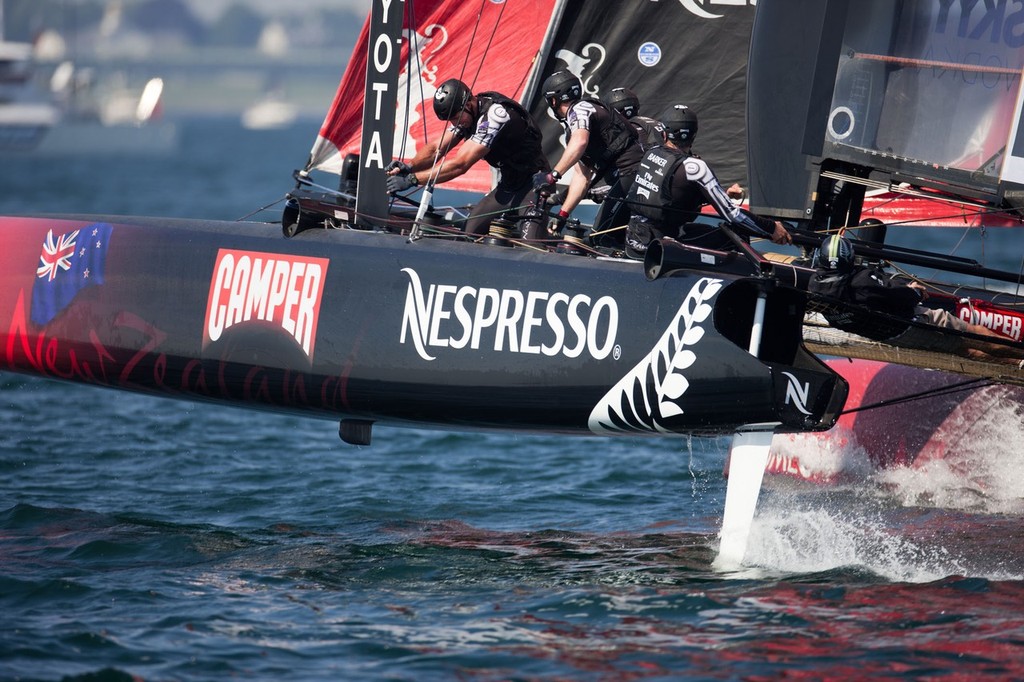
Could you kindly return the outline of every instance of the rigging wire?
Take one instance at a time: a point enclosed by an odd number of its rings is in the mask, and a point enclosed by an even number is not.
[[[884,221],[887,226],[903,226],[927,228],[935,227],[934,223],[930,224],[926,221],[943,221],[958,218],[962,218],[966,224],[968,218],[981,217],[991,215],[1011,215],[1024,223],[1020,214],[1020,209],[990,208],[980,208],[975,210],[932,216],[925,218],[909,218],[904,220]],[[877,211],[878,207],[865,208],[861,217],[872,217],[871,214]],[[971,229],[978,229],[985,226],[979,225],[974,226],[969,224],[965,226]],[[895,198],[878,206],[884,206],[897,200]],[[943,199],[937,198],[929,200],[941,203]]]
[[[933,229],[940,226],[926,224],[928,220],[937,221],[960,217],[966,223],[968,218],[999,214],[1015,216],[1019,220],[1023,220],[1024,208],[1015,208],[995,207],[993,208],[980,208],[974,211],[923,218],[915,218],[899,221],[885,221],[886,227],[907,227]],[[981,261],[985,262],[987,238],[989,226],[966,224],[960,238],[950,250],[948,255],[953,256],[959,251],[972,231],[979,231],[981,238]],[[1015,285],[1016,290],[1010,294],[1019,298],[1024,288],[1024,255],[1021,256],[1016,281],[1005,280]],[[944,203],[945,199],[939,195],[935,197],[920,197],[925,201],[936,203]],[[866,209],[861,215],[870,217],[875,209]],[[915,279],[919,279],[921,275],[913,275],[902,269],[902,273]],[[823,234],[830,234],[837,231],[831,228],[819,231]],[[864,226],[858,225],[839,229],[857,230]],[[896,201],[898,197],[894,197],[879,205],[884,205]],[[930,276],[937,272],[941,272],[942,268],[933,268]],[[982,276],[983,283],[986,278]]]
[[[409,0],[408,5],[409,27],[408,31],[411,37],[407,40],[408,50],[407,58],[410,66],[415,62],[417,74],[422,74],[425,64],[421,62],[419,39],[415,14],[415,2]],[[410,102],[412,82],[411,71],[407,67],[407,93],[407,102]],[[423,139],[427,140],[427,119],[425,114],[421,119]],[[419,88],[421,109],[426,112],[425,101],[423,97],[423,86]],[[407,105],[406,110],[406,122],[411,115],[412,108]],[[406,140],[403,140],[403,153],[402,158],[404,158],[405,144]]]
[[[277,199],[271,203],[258,208],[243,216],[236,218],[234,222],[242,222],[261,212],[269,209],[283,201],[286,201],[289,197],[288,193],[286,195]]]
[[[444,131],[443,131],[436,148],[434,157],[427,181],[424,185],[425,189],[432,190],[436,182],[436,178],[439,177],[444,165],[445,157],[440,155],[440,146],[444,139]],[[478,10],[476,22],[470,35],[469,43],[467,47],[464,61],[459,73],[459,80],[465,82],[465,74],[467,70],[470,55],[476,39],[477,32],[482,21],[484,4],[488,0],[481,0],[481,4]],[[470,85],[470,90],[475,89],[475,79]],[[501,11],[504,12],[504,4]]]
[[[481,26],[485,7],[489,0],[481,0],[467,48],[464,61],[459,73],[459,80],[465,82],[466,73],[468,69],[468,65],[473,46],[476,42],[477,34]],[[441,137],[436,148],[428,179],[423,189],[432,190],[443,169],[446,157],[441,155],[441,144],[444,140],[446,130],[442,132]],[[488,54],[501,23],[505,8],[505,3],[501,3],[501,8],[492,28],[484,49],[484,57],[480,59],[476,73],[469,85],[470,91],[475,91],[478,78],[487,54]],[[423,137],[426,139],[426,132]]]
[[[487,41],[486,47],[484,49],[484,57],[479,61],[476,74],[474,75],[473,82],[473,89],[475,89],[475,84],[478,79],[487,55],[488,55],[501,21],[507,3],[501,3],[501,8],[497,18],[494,23],[491,33]]]
[[[414,0],[409,0],[406,4],[406,16],[408,24],[406,43],[407,47],[406,68],[405,100],[406,104],[403,125],[403,129],[408,129],[413,109],[412,104],[412,67],[415,62],[416,73],[422,73],[422,65],[420,61],[420,54],[419,35],[415,18],[415,4]],[[406,158],[406,144],[409,136],[404,136],[396,157],[400,159]],[[427,139],[426,117],[422,116],[423,140]],[[389,211],[394,206],[396,199],[393,195],[389,201]],[[425,103],[422,97],[423,90],[420,86],[421,107],[425,109]]]
[[[987,237],[990,229],[983,225],[980,226],[967,226],[959,239],[949,252],[949,255],[955,255],[963,246],[971,232],[976,230],[980,234],[981,244],[981,262],[985,263],[987,259],[986,256]],[[1016,289],[1013,293],[1014,296],[1020,297],[1024,283],[1024,254],[1019,263],[1017,277],[1014,283]],[[931,271],[933,277],[935,272],[941,271],[941,269],[937,268]],[[901,223],[887,223],[891,226],[899,226]],[[983,283],[986,278],[982,277]]]
[[[414,14],[414,2],[406,2],[406,13],[411,28],[406,36],[407,53],[406,57],[407,65],[406,71],[407,75],[405,86],[405,100],[407,104],[404,114],[403,127],[407,129],[411,116],[412,107],[408,105],[412,103],[412,66],[415,60],[418,73],[421,66],[419,62],[419,45]],[[396,158],[405,158],[406,152],[407,136],[403,136]],[[425,121],[424,119],[424,137],[426,136]]]
[[[526,97],[524,91],[526,82],[529,77],[534,65],[538,62],[541,53],[538,49],[530,63],[531,67],[525,71],[512,96],[515,100],[515,94],[523,91],[522,94],[518,100],[522,104],[522,99]]]
[[[1006,364],[1016,364],[1020,357],[1017,353],[1008,353],[1020,350],[1020,344],[1012,339],[1001,335],[992,336],[951,328],[940,327],[914,318],[909,320],[888,312],[871,308],[865,305],[819,293],[807,293],[807,299],[816,305],[833,306],[842,310],[857,311],[867,319],[877,320],[881,323],[890,323],[930,331],[945,337],[958,337],[967,341],[979,342],[988,346],[982,350],[988,355],[1000,354],[996,357],[1007,360]],[[994,350],[995,347],[1006,350]],[[1012,358],[1014,363],[1008,362]]]
[[[996,385],[987,378],[975,378],[945,387],[927,390],[890,399],[877,401],[877,402],[841,411],[839,416],[875,409],[883,408],[946,395],[952,395],[979,388]]]
[[[477,12],[477,19],[470,37],[469,45],[467,47],[464,62],[459,75],[459,79],[464,81],[472,48],[475,42],[477,32],[482,21],[484,7],[487,0],[481,0],[479,8]],[[470,84],[471,91],[475,86],[475,79]]]

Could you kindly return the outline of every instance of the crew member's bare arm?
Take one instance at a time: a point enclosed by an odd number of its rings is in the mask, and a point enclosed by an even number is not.
[[[562,155],[558,162],[553,166],[552,170],[557,172],[563,176],[579,162],[586,150],[589,143],[590,133],[588,129],[581,128],[573,131]]]
[[[561,205],[560,211],[567,215],[578,205],[585,195],[590,186],[592,171],[582,161],[575,164],[575,170],[566,193],[566,196]]]
[[[443,132],[439,142],[429,142],[420,148],[408,164],[413,171],[422,171],[431,168],[436,158],[446,154],[462,139],[455,134],[452,128],[448,127]],[[395,175],[402,172],[402,168],[394,168],[388,171],[388,175]]]
[[[448,181],[465,173],[476,163],[485,157],[490,148],[468,139],[462,146],[454,158],[446,159],[440,166],[440,170],[434,177],[435,185]],[[419,184],[423,184],[430,178],[430,170],[422,170],[414,173]]]

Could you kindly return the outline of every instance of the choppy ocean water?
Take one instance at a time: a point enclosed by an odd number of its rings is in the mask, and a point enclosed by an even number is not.
[[[722,468],[729,443],[722,439],[576,439],[377,428],[370,448],[344,445],[333,422],[278,416],[0,374],[0,680],[483,680],[1019,679],[1024,677],[1024,447],[1008,429],[971,448],[972,461],[876,474],[828,488],[767,481],[744,570],[724,574],[712,568],[725,489]],[[181,153],[165,159],[20,159],[0,166],[0,212],[104,212],[236,219],[282,198],[312,144],[316,122],[268,133],[243,132],[233,121],[183,121]]]

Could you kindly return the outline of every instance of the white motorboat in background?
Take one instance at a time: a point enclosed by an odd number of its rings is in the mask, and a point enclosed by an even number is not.
[[[0,151],[31,151],[36,147],[59,118],[58,110],[35,84],[33,76],[32,45],[28,43],[6,41],[0,40]]]

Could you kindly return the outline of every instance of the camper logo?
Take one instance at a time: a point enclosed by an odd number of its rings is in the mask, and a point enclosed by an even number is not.
[[[983,326],[1003,336],[1016,341],[1021,341],[1024,324],[1024,316],[1014,311],[994,309],[981,301],[973,301],[969,299],[962,299],[957,306],[957,311],[959,318],[969,323]]]
[[[218,253],[211,280],[204,326],[204,346],[217,341],[230,329],[237,326],[267,327],[279,329],[295,340],[308,358],[312,359],[328,262],[327,259],[226,249],[221,249]]]

